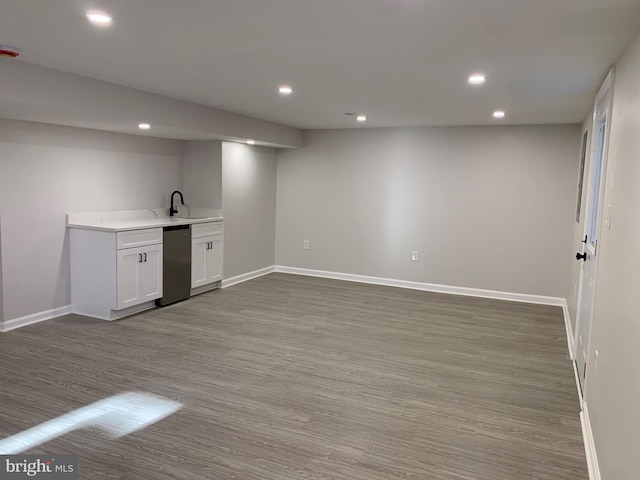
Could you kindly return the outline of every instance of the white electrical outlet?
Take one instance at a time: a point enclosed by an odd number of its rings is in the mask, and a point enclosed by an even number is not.
[[[303,245],[304,250],[309,250],[310,248],[310,241],[308,240],[304,240]]]
[[[418,262],[419,260],[419,251],[413,251],[412,254],[412,261],[414,262]]]

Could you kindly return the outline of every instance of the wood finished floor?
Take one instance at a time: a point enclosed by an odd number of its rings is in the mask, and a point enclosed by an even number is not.
[[[159,394],[185,403],[181,411],[142,431],[117,440],[109,440],[94,430],[77,431],[41,446],[30,453],[78,453],[81,479],[395,480],[400,479],[469,480],[584,480],[588,478],[579,420],[576,388],[567,350],[561,308],[453,296],[283,274],[274,274],[196,297],[182,303],[111,323],[70,316],[0,335],[0,437],[6,437],[61,414],[119,392],[133,390]]]

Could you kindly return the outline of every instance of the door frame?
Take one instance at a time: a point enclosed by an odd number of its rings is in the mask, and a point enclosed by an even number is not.
[[[600,107],[603,101],[607,100],[606,111],[607,124],[603,146],[599,190],[598,205],[599,217],[596,224],[597,242],[601,240],[604,211],[603,212],[609,149],[609,143],[612,120],[614,76],[614,69],[611,69],[599,90],[594,102],[594,108],[590,130],[590,143],[589,176],[586,195],[583,235],[587,235],[592,207],[593,192],[591,186],[595,172],[593,166],[597,153],[599,137],[597,131],[599,122],[603,115],[598,115]],[[577,360],[578,336],[580,332],[580,309],[583,293],[583,270],[585,262],[581,262],[580,268],[578,293],[576,309],[576,323],[574,335],[574,364]],[[594,297],[585,345],[587,354],[585,360],[585,370],[589,363],[591,338],[595,306],[595,294]],[[596,291],[600,246],[596,243],[594,250],[596,254],[594,261],[593,290]],[[586,396],[588,378],[585,371],[585,376],[580,388],[580,383],[578,387],[583,402]],[[583,252],[591,253],[588,243],[584,248]],[[576,367],[576,379],[579,383],[577,365]]]

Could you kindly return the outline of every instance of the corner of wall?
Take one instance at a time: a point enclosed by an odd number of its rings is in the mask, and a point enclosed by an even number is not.
[[[225,218],[225,240],[224,259],[226,285],[230,280],[274,266],[275,254],[276,205],[277,187],[277,155],[271,147],[255,146],[231,142],[222,142],[222,206]]]

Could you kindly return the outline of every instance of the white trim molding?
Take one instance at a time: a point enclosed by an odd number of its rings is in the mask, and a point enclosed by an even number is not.
[[[614,85],[615,69],[611,68],[607,74],[596,96],[594,103],[596,111],[598,105],[609,92],[613,90]],[[594,113],[595,116],[595,110]]]
[[[577,394],[579,402],[580,410],[582,410],[583,401],[583,397],[579,379],[577,365],[574,359],[571,363],[574,373],[575,382],[577,391]]]
[[[592,430],[586,402],[584,402],[582,411],[580,414],[580,418],[582,425],[583,436],[589,476],[589,480],[601,480],[601,477]]]
[[[33,324],[49,320],[72,313],[72,308],[71,304],[66,306],[57,308],[9,320],[5,321],[4,323],[0,323],[0,332],[7,332],[19,328]]]
[[[222,288],[225,288],[241,283],[275,272],[275,266],[270,266],[264,268],[232,277],[228,279],[222,279]]]
[[[567,302],[564,298],[562,306],[563,310],[566,333],[570,359],[575,362],[575,341],[574,334]]]
[[[341,280],[402,288],[448,294],[494,299],[535,304],[558,306],[562,307],[566,302],[564,298],[517,293],[435,284],[359,275],[283,266],[277,265],[274,272]]]

